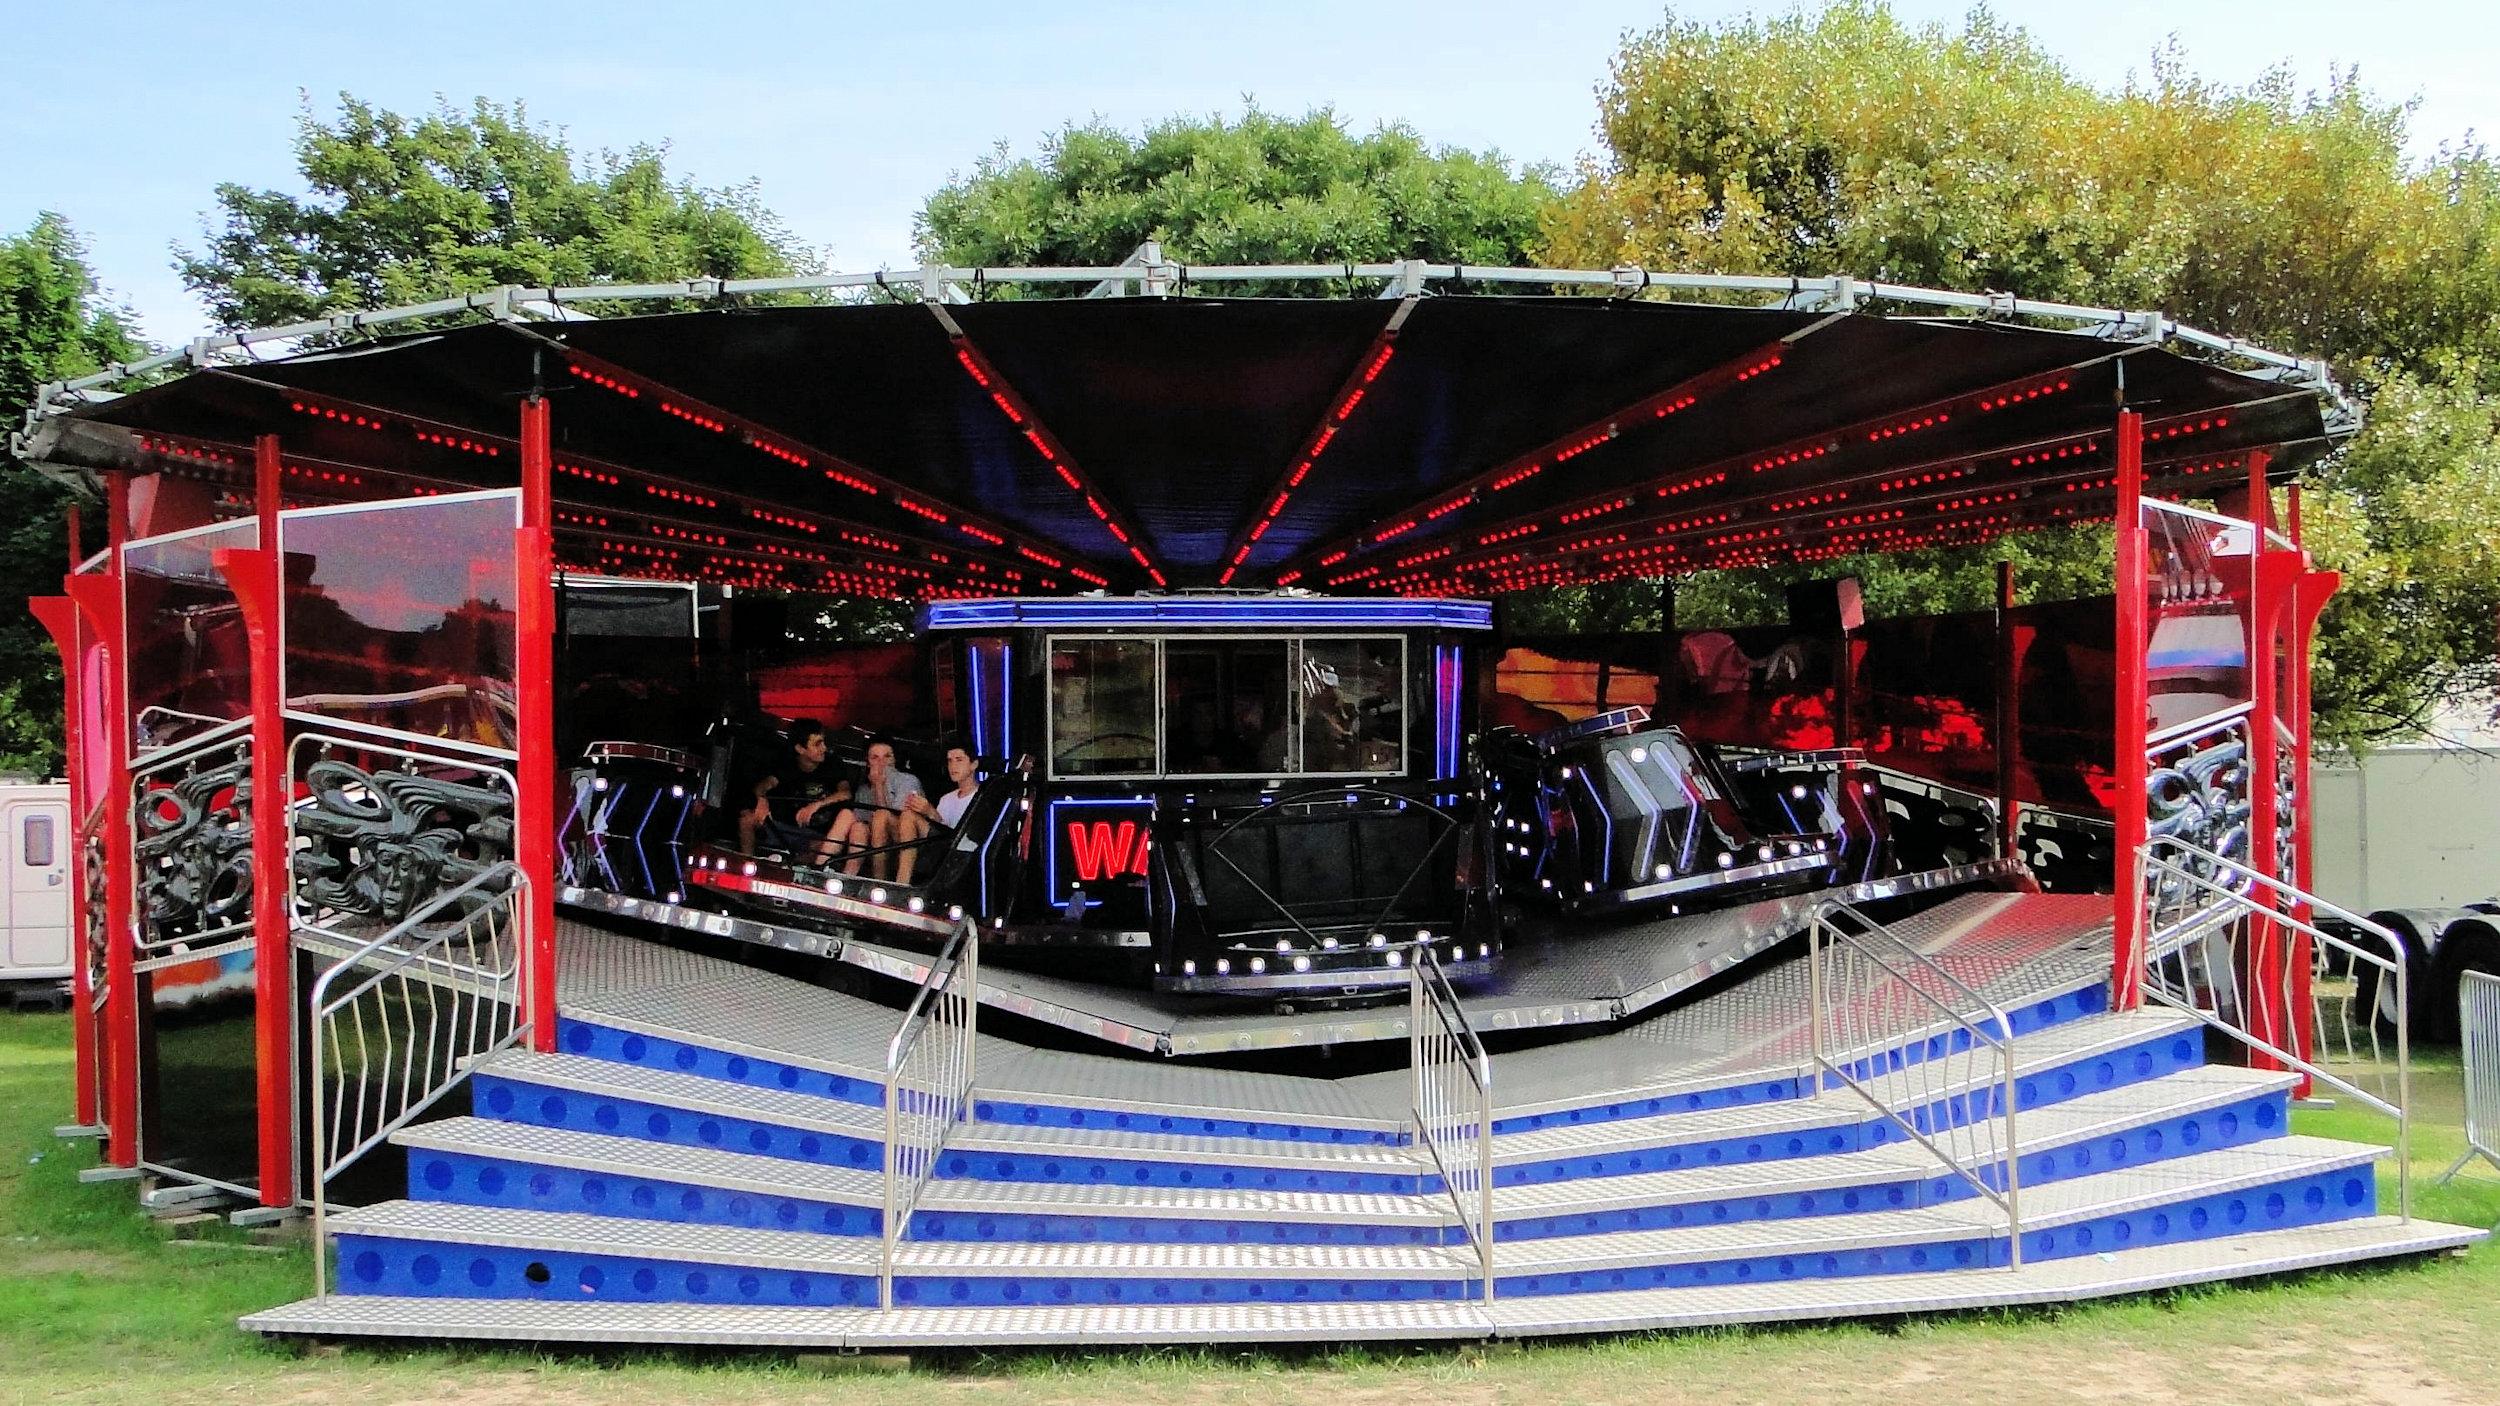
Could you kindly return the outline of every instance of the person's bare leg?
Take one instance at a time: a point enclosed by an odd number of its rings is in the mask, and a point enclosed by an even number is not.
[[[888,878],[891,872],[891,855],[884,851],[894,840],[893,812],[878,810],[872,813],[870,828],[870,845],[875,876],[881,880]]]
[[[755,852],[757,834],[765,808],[760,802],[755,808],[740,812],[738,819],[739,835],[739,850],[750,855]]]
[[[900,850],[895,879],[901,885],[909,886],[912,882],[918,851],[918,842],[927,838],[929,830],[926,818],[914,812],[907,812],[899,817],[896,827],[897,843],[911,847]]]
[[[859,847],[857,840],[858,820],[855,811],[844,809],[838,813],[828,832],[826,843],[829,850],[849,857],[842,864],[846,875],[856,877],[860,872],[860,861],[857,854]]]

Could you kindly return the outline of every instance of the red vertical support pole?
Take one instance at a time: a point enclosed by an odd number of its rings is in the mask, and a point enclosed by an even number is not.
[[[2293,736],[2291,778],[2293,789],[2293,885],[2302,895],[2314,892],[2310,649],[2315,618],[2336,583],[2333,577],[2310,572],[2303,533],[2301,487],[2296,483],[2287,488],[2287,527],[2299,573],[2293,585],[2286,635],[2288,661],[2287,684],[2281,704],[2290,718]],[[2314,1023],[2310,939],[2304,932],[2295,936],[2291,960],[2294,997],[2294,1051],[2307,1061],[2314,1053]],[[2304,923],[2315,923],[2315,912],[2304,902],[2293,915]],[[2307,1095],[2306,1084],[2295,1093]]]
[[[103,1091],[109,1165],[131,1168],[138,1166],[138,1017],[134,942],[135,854],[129,761],[130,749],[123,549],[129,530],[128,475],[106,474],[109,563],[101,585],[109,590],[111,601],[104,674],[100,737],[90,739],[106,751],[102,832],[105,840],[107,987],[104,1039],[107,1077]]]
[[[2014,620],[2015,569],[2010,559],[1997,563],[1997,644],[1994,730],[1996,785],[1999,809],[1996,853],[2001,859],[2017,854],[2019,819],[2017,794],[2018,738],[2020,719],[2017,649]]]
[[[72,1018],[75,1047],[73,1121],[83,1128],[99,1123],[92,1001],[92,977],[89,969],[87,868],[83,829],[92,801],[85,784],[84,715],[80,698],[83,625],[74,602],[67,596],[30,597],[28,607],[53,637],[63,665],[66,764],[72,821],[68,843],[73,945],[72,984]],[[75,556],[75,515],[73,510],[72,552]]]
[[[2120,1011],[2137,1009],[2141,1001],[2145,910],[2140,855],[2148,827],[2147,768],[2146,758],[2148,703],[2147,655],[2148,549],[2142,511],[2142,416],[2124,409],[2118,413],[2115,536],[2114,731],[2117,798],[2115,805],[2112,1008]]]
[[[2277,876],[2278,814],[2277,764],[2279,755],[2277,645],[2279,608],[2267,532],[2271,515],[2266,477],[2268,456],[2254,451],[2248,458],[2246,511],[2252,534],[2247,557],[2247,661],[2251,708],[2248,719],[2247,794],[2250,809],[2248,867],[2271,878]],[[2244,956],[2251,1035],[2282,1048],[2289,1025],[2289,996],[2282,929],[2262,915],[2250,915]],[[2276,894],[2260,884],[2249,893],[2250,900],[2272,909]],[[2252,1054],[2252,1067],[2272,1067],[2274,1060]]]
[[[261,435],[255,442],[257,545],[252,551],[219,554],[245,619],[251,656],[253,901],[255,967],[259,1193],[263,1206],[291,1206],[295,1199],[294,1034],[291,865],[288,812],[291,802],[283,715],[282,550],[279,542],[284,470],[278,436]]]
[[[556,1047],[555,859],[554,652],[555,612],[552,547],[552,460],[548,401],[535,392],[522,403],[520,444],[522,507],[518,538],[518,595],[516,856],[529,885],[525,930],[528,975],[527,1008],[533,1049],[552,1054]]]

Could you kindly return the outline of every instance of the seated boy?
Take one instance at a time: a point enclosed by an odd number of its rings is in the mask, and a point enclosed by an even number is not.
[[[777,769],[787,775],[766,775],[754,785],[754,805],[739,815],[740,849],[753,854],[760,838],[768,848],[784,850],[800,863],[823,864],[837,851],[839,837],[832,832],[841,807],[852,798],[849,782],[837,780],[827,763],[828,748],[824,726],[806,718],[793,723],[788,731],[792,752],[788,765]]]

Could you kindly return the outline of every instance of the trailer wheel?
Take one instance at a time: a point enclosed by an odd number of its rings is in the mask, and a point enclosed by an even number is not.
[[[2436,1028],[2437,1037],[2452,1042],[2459,1037],[2459,997],[2466,972],[2477,971],[2500,975],[2500,917],[2475,916],[2460,919],[2446,926],[2435,949],[2434,976],[2425,995],[2441,1016]]]

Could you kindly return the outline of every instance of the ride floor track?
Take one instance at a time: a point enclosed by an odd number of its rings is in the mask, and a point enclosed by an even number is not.
[[[884,1051],[896,1012],[872,1002],[573,921],[562,928],[559,1054],[501,1053],[476,1068],[470,1114],[404,1129],[409,1198],[332,1214],[335,1292],[245,1317],[244,1327],[279,1335],[882,1348],[1020,1344],[1485,1339],[2056,1302],[2452,1248],[2485,1232],[2378,1214],[2373,1169],[2384,1149],[2288,1134],[2292,1076],[2209,1064],[2200,1026],[2166,1011],[2108,1012],[2108,899],[1974,893],[1899,923],[1896,930],[2015,1020],[2024,1264],[2012,1269],[2003,1216],[1854,1093],[1802,1077],[1809,1039],[1804,966],[1791,961],[1646,1023],[1494,1057],[1495,1294],[1484,1301],[1478,1261],[1427,1153],[1409,1141],[1405,1071],[1330,1080],[981,1040],[975,1122],[955,1134],[907,1226],[890,1310],[878,1309]],[[1915,1086],[1948,1091],[1982,1087],[1977,1064],[1949,1054]]]

